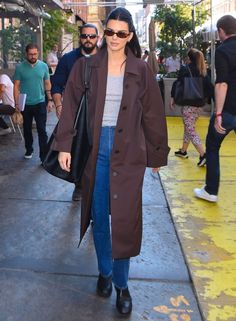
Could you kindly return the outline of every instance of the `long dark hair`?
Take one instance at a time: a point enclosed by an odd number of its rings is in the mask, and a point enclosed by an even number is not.
[[[133,36],[131,40],[126,44],[126,48],[125,52],[127,55],[127,47],[129,47],[133,53],[137,58],[141,58],[141,49],[136,33],[132,17],[129,11],[123,7],[118,7],[116,8],[110,12],[106,20],[105,25],[106,27],[109,20],[117,20],[122,21],[127,23],[129,28],[129,32],[133,32]],[[103,42],[101,48],[103,48],[107,46],[105,38],[104,37]]]
[[[199,50],[194,48],[191,48],[188,52],[188,56],[190,60],[197,68],[201,76],[206,76],[207,72],[206,64],[205,62],[203,53]]]

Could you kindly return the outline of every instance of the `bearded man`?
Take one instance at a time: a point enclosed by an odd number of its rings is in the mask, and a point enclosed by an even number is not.
[[[47,64],[38,59],[39,55],[39,50],[37,44],[28,44],[25,49],[26,53],[26,60],[16,66],[14,77],[14,92],[15,108],[19,111],[19,94],[26,94],[26,100],[24,110],[22,111],[23,119],[23,126],[25,145],[26,151],[24,157],[26,160],[32,158],[33,152],[33,143],[32,124],[34,118],[35,120],[38,134],[39,148],[39,155],[41,162],[43,162],[47,151],[47,136],[46,129],[47,111],[50,112],[53,107],[53,102],[51,94],[51,84],[49,74],[49,70]],[[45,102],[45,92],[47,97],[47,105]]]

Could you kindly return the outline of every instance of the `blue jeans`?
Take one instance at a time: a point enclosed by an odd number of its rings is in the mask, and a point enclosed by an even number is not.
[[[130,258],[118,259],[113,259],[112,256],[111,235],[110,230],[110,206],[109,202],[110,196],[109,178],[110,166],[110,158],[113,145],[115,131],[115,127],[102,127],[100,141],[99,149],[96,167],[96,174],[92,202],[93,234],[98,263],[98,269],[100,274],[104,277],[112,276],[114,285],[120,289],[126,289],[128,281]]]
[[[209,124],[207,137],[206,140],[206,163],[207,167],[206,176],[206,183],[205,190],[210,194],[216,195],[218,194],[220,178],[220,169],[219,152],[222,142],[229,132],[236,129],[236,115],[231,114],[227,112],[222,112],[222,125],[226,130],[226,134],[221,134],[216,131],[214,127],[215,115],[212,116]]]

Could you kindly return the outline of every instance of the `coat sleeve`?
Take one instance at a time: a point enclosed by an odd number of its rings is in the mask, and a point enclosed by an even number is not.
[[[146,85],[142,101],[143,109],[142,124],[146,143],[147,157],[147,167],[158,167],[167,165],[167,157],[170,149],[168,146],[168,142],[167,129],[165,113],[163,102],[160,91],[159,86],[147,64],[146,66],[145,77],[146,81]]]
[[[75,134],[75,130],[73,129],[76,112],[79,105],[79,103],[84,91],[83,79],[84,69],[84,58],[80,58],[74,65],[72,69],[66,85],[65,91],[63,96],[62,111],[61,117],[60,117],[57,130],[54,141],[52,145],[52,149],[55,150],[65,152],[71,152],[72,139]]]

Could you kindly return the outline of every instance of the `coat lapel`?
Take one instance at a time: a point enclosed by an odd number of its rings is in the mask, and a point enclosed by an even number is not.
[[[108,60],[107,52],[106,50],[102,50],[98,52],[98,53],[94,58],[91,65],[94,79],[93,83],[96,88],[93,88],[93,95],[95,95],[96,99],[95,103],[94,128],[94,146],[96,146],[96,150],[94,150],[95,154],[97,154],[99,143],[98,145],[99,140],[102,122],[104,108],[106,92],[107,76],[107,58]]]

